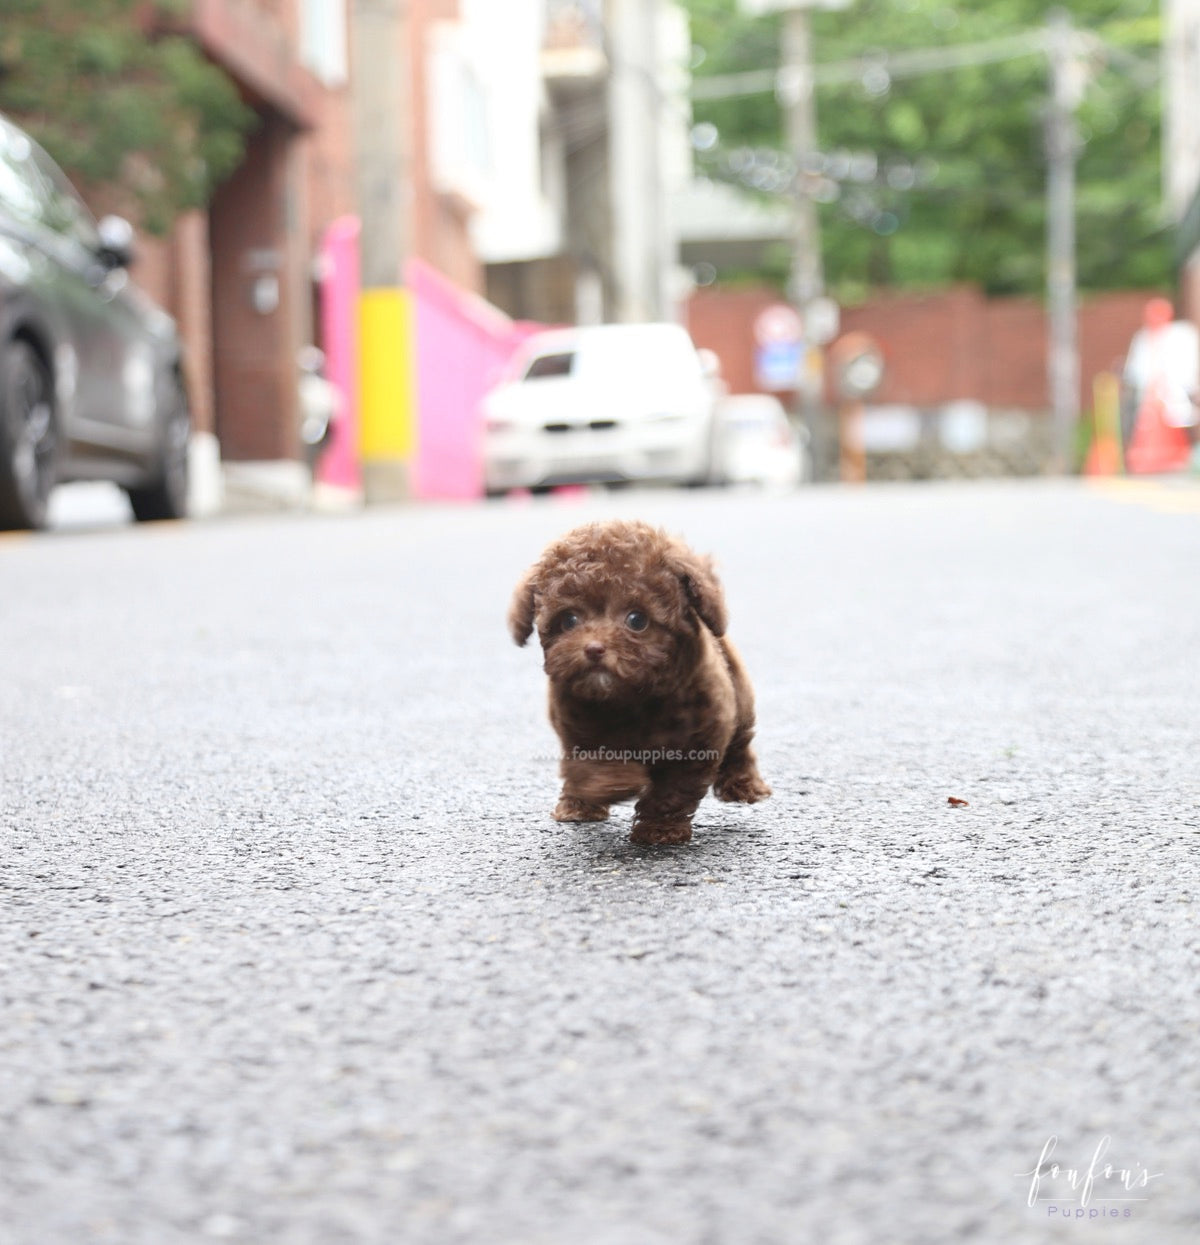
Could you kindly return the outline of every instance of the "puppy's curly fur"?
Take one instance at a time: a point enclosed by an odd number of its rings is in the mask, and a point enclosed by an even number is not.
[[[755,719],[752,688],[739,656],[725,634],[727,619],[724,595],[709,558],[697,555],[679,540],[642,522],[613,521],[585,524],[553,542],[517,584],[507,618],[515,643],[523,646],[536,627],[549,680],[549,717],[562,743],[562,793],[553,814],[558,821],[606,821],[610,803],[636,799],[632,838],[635,843],[682,843],[690,840],[692,815],[710,786],[719,800],[753,803],[770,796],[751,748]]]

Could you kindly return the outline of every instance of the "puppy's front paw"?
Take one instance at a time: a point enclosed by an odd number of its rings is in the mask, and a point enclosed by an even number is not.
[[[561,822],[600,822],[608,820],[609,811],[607,806],[588,802],[577,798],[563,795],[559,800],[553,812],[554,820]]]
[[[771,789],[754,769],[719,777],[713,788],[713,793],[716,798],[725,802],[735,802],[751,804],[768,798],[772,793]]]
[[[690,820],[661,821],[638,818],[634,821],[630,838],[631,843],[642,845],[667,845],[688,843],[693,835]]]

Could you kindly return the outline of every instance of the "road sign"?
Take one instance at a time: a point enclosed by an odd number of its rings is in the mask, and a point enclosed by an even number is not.
[[[795,309],[786,303],[776,303],[766,307],[755,318],[753,328],[755,337],[760,346],[767,346],[776,343],[793,343],[801,341],[804,336],[804,325],[801,317]]]
[[[803,347],[799,341],[776,341],[760,345],[756,351],[755,360],[755,379],[760,388],[772,391],[794,391],[799,385]]]
[[[843,400],[860,400],[873,394],[883,381],[885,366],[883,352],[877,341],[865,332],[855,331],[840,338],[831,349],[831,356],[835,367],[834,376],[836,390]]]

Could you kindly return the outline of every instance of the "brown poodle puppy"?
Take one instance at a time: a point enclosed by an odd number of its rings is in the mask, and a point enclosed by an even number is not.
[[[562,743],[562,793],[553,816],[561,822],[606,821],[611,803],[636,798],[633,843],[683,843],[690,840],[692,815],[710,786],[720,800],[753,803],[770,796],[750,747],[755,720],[752,688],[739,656],[727,638],[725,597],[710,562],[668,534],[641,522],[613,521],[589,523],[553,542],[517,585],[507,619],[515,642],[523,646],[536,626],[549,679],[549,717]]]

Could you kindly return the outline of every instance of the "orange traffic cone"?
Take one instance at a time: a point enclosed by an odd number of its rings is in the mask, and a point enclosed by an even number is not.
[[[1157,386],[1152,385],[1141,405],[1126,455],[1127,471],[1136,474],[1148,474],[1175,471],[1187,467],[1190,456],[1190,444],[1185,430],[1172,425],[1166,420],[1163,399]]]
[[[1093,385],[1093,435],[1083,467],[1084,475],[1092,477],[1120,474],[1123,468],[1120,431],[1120,380],[1112,372],[1103,372],[1096,375]]]
[[[1119,473],[1122,465],[1119,443],[1111,435],[1096,436],[1090,445],[1083,469],[1083,474],[1090,477],[1111,476]]]

